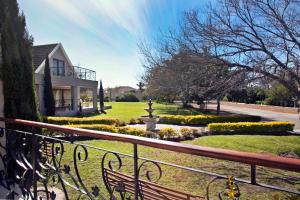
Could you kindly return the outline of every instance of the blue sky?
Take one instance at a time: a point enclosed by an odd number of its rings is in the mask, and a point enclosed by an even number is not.
[[[140,55],[137,44],[141,40],[149,41],[155,37],[159,37],[159,30],[165,31],[170,27],[176,26],[178,19],[180,19],[184,10],[191,8],[203,8],[206,1],[196,0],[83,0],[18,0],[20,8],[25,14],[27,23],[27,27],[30,33],[34,38],[34,45],[61,42],[74,65],[77,65],[97,71],[97,80],[102,79],[105,87],[111,87],[125,85],[136,87],[139,76],[143,73],[142,60],[142,55]]]

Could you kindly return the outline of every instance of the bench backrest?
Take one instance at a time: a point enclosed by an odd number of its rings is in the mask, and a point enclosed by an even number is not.
[[[178,191],[164,187],[147,181],[141,180],[139,180],[140,192],[140,196],[145,200],[159,200],[163,199],[168,200],[201,200],[205,198],[203,197],[197,196]],[[134,177],[132,176],[117,172],[113,171],[109,169],[105,168],[103,176],[106,178],[106,181],[109,186],[111,191],[112,191],[114,187],[115,191],[120,191],[120,185],[122,185],[123,192],[134,194],[135,189],[134,186]]]

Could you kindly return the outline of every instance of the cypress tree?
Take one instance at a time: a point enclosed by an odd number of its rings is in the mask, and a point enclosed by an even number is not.
[[[4,116],[7,118],[17,118],[29,120],[38,121],[39,117],[34,89],[33,69],[32,62],[32,55],[31,55],[33,39],[27,32],[26,27],[25,18],[23,14],[19,14],[19,8],[16,0],[0,0],[0,54],[0,72],[3,83],[4,105]],[[20,171],[16,173],[19,174],[23,173],[24,169],[17,164],[14,159],[8,159],[7,168],[8,169],[7,173],[9,177],[15,178],[16,171]],[[17,138],[21,135],[12,132],[7,136],[10,141],[11,148],[18,148],[20,144],[15,138]],[[33,128],[26,126],[19,126],[11,124],[6,124],[6,127],[16,129],[28,131],[30,132],[34,130],[36,133],[40,133],[39,129]],[[22,148],[22,153],[30,160],[31,145]],[[32,139],[29,135],[24,142],[32,145]],[[12,158],[11,152],[7,152],[7,157]]]
[[[100,112],[105,113],[104,108],[104,92],[102,84],[102,80],[100,80],[99,95],[100,110]]]
[[[32,55],[31,55],[33,39],[27,32],[25,18],[23,14],[19,14],[19,8],[16,0],[0,0],[0,20],[1,50],[2,62],[0,70],[1,70],[1,77],[3,81],[4,105],[4,115],[8,118],[18,118],[37,121],[39,117],[37,109],[36,98],[34,90],[34,85],[32,61]]]
[[[47,116],[54,116],[55,114],[55,102],[53,93],[52,88],[51,75],[49,63],[49,60],[48,55],[46,58],[44,72],[44,96],[45,112]]]

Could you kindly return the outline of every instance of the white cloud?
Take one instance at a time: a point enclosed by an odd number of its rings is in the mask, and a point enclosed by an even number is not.
[[[99,28],[99,24],[94,24],[95,21],[94,17],[101,18],[96,21],[102,21],[106,20],[104,23],[111,22],[119,27],[124,29],[132,35],[137,36],[146,32],[148,28],[147,22],[148,8],[146,0],[123,0],[119,1],[111,0],[88,0],[84,1],[78,0],[61,0],[57,1],[53,0],[42,0],[45,2],[57,11],[61,15],[68,19],[73,23],[76,24],[85,29],[87,29],[103,36],[107,39],[109,39],[109,35]],[[89,12],[94,11],[97,15],[92,17]]]
[[[147,2],[144,0],[123,0],[119,1],[103,0],[89,0],[93,7],[97,9],[98,12],[108,20],[110,20],[120,27],[126,30],[131,34],[135,36],[139,35],[146,32],[148,27],[147,24],[148,11]]]
[[[64,17],[71,22],[88,31],[94,34],[99,36],[102,40],[113,46],[114,41],[110,34],[98,28],[98,26],[94,24],[88,14],[88,9],[87,9],[90,5],[89,6],[88,4],[86,8],[86,2],[84,2],[84,7],[83,5],[82,7],[83,3],[81,0],[76,3],[76,1],[64,0],[54,1],[56,0],[42,0],[46,3],[52,7],[58,13],[54,13],[60,15]]]
[[[73,1],[63,0],[58,1],[50,0],[44,0],[44,2],[45,2],[51,6],[61,14],[69,20],[78,25],[84,28],[90,28],[91,26],[91,25],[88,18],[71,2]]]

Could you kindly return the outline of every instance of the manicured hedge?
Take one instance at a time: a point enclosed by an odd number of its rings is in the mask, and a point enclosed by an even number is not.
[[[160,116],[160,123],[169,124],[177,124],[196,125],[206,125],[212,123],[216,123],[235,122],[258,122],[262,119],[261,118],[260,116],[229,116],[209,115],[190,115],[186,116],[180,115],[164,115]]]
[[[87,129],[101,131],[103,131],[115,133],[119,133],[131,135],[142,136],[146,136],[146,131],[143,130],[143,129],[131,127],[119,127],[111,125],[97,124],[92,125],[86,124],[83,124],[79,125],[68,125],[69,127]]]
[[[119,127],[111,125],[107,125],[99,124],[91,125],[85,124],[87,125],[81,124],[83,125],[66,125],[69,127],[87,129],[91,130],[104,131],[108,132],[125,134],[138,136],[147,137],[153,137],[153,133],[148,132],[143,129],[139,128],[129,127]],[[200,136],[197,130],[197,129],[182,128],[180,131],[172,128],[163,128],[157,132],[157,138],[165,140],[180,141],[189,139],[193,139],[194,137],[198,137]]]
[[[46,117],[44,118],[44,122],[61,125],[76,124],[100,124],[115,125],[119,125],[124,123],[122,121],[121,123],[118,119],[112,118],[104,118],[97,116],[95,117],[56,117]]]
[[[212,123],[208,125],[209,131],[213,133],[239,133],[237,134],[244,133],[244,134],[251,133],[258,133],[262,134],[269,133],[282,133],[290,131],[293,131],[294,125],[293,123],[287,122],[240,122],[238,123]]]

